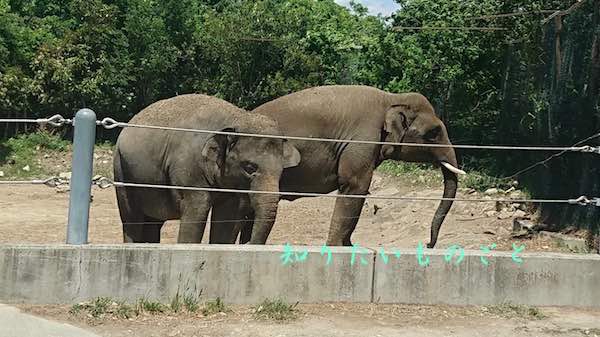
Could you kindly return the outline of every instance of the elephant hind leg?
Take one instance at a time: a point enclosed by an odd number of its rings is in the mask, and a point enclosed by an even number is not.
[[[146,243],[160,243],[160,237],[161,229],[164,223],[164,221],[148,217],[146,217],[144,222],[143,231],[143,241]]]
[[[241,244],[245,244],[249,242],[251,238],[253,228],[254,220],[254,215],[251,215],[248,219],[244,220],[243,223],[240,235],[239,243]]]
[[[137,218],[129,218],[129,220],[124,220],[123,227],[124,242],[129,243],[160,243],[160,232],[164,222],[153,218],[145,217],[141,217]]]
[[[139,243],[144,242],[143,224],[145,220],[145,218],[142,212],[132,207],[129,199],[130,195],[127,187],[116,187],[117,200],[123,231],[123,241],[126,243]]]
[[[125,243],[141,243],[145,242],[144,237],[144,231],[143,222],[129,222],[124,220],[123,227],[123,239]]]

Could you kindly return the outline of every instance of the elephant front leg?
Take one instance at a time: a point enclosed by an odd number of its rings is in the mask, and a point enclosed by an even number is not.
[[[351,236],[358,222],[365,200],[364,198],[337,198],[332,218],[328,237],[327,241],[327,245],[334,246],[351,246]],[[343,173],[349,172],[339,178],[341,183],[339,190],[339,194],[344,195],[367,195],[373,171],[370,169],[364,172],[356,174],[350,175],[351,170],[344,171],[340,170]]]
[[[181,211],[180,224],[177,243],[201,243],[211,205],[211,197],[209,193],[192,191],[185,191],[182,196],[181,205]]]
[[[238,211],[239,207],[239,197],[231,197],[222,202],[216,203],[213,207],[211,218],[210,233],[209,243],[214,244],[231,244],[235,243],[237,236],[241,229],[241,215]]]
[[[328,236],[327,243],[328,246],[351,246],[352,244],[350,239],[353,232],[359,219],[364,202],[364,199],[358,199],[338,198],[336,201]]]

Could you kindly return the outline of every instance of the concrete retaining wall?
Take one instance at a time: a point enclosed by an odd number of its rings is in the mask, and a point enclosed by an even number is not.
[[[441,250],[426,250],[426,254],[430,259],[430,263],[427,267],[420,266],[414,253],[405,254],[398,260],[384,264],[381,258],[376,259],[374,286],[374,301],[384,303],[447,304],[460,305],[487,305],[507,302],[539,306],[571,306],[600,307],[600,256],[547,253],[528,253],[519,255],[523,260],[523,264],[517,264],[512,258],[511,253],[497,252],[488,257],[488,267],[482,263],[481,258],[487,256],[479,251],[467,251],[463,260],[458,266],[455,259],[447,263]]]
[[[265,298],[285,297],[288,301],[317,302],[367,302],[371,301],[374,255],[370,252],[365,255],[369,264],[365,266],[350,266],[351,248],[332,248],[332,260],[329,266],[325,265],[326,257],[321,256],[319,247],[307,247],[308,253],[305,261],[284,266],[280,257],[283,251],[283,246],[219,245],[125,245],[103,246],[0,246],[0,303],[72,303],[101,296],[119,299],[135,300],[143,297],[169,302],[178,292],[182,295],[200,295],[204,299],[222,298],[227,303],[257,303]]]
[[[442,250],[424,250],[431,263],[426,267],[419,266],[413,249],[403,250],[400,259],[388,254],[388,263],[372,249],[355,256],[355,263],[351,266],[352,248],[332,247],[331,265],[326,264],[327,256],[321,255],[321,247],[295,247],[309,250],[305,261],[283,265],[281,258],[284,248],[279,246],[219,245],[125,245],[89,246],[43,245],[0,245],[0,303],[74,303],[100,296],[118,299],[135,300],[143,297],[168,302],[178,293],[182,295],[199,295],[202,301],[221,297],[225,302],[254,304],[266,298],[284,298],[289,301],[300,301],[304,303],[329,302],[360,302],[446,304],[496,304],[509,301],[517,304],[600,307],[600,255],[540,254],[526,253],[521,255],[524,261],[521,265],[514,262],[509,253],[493,252],[489,258],[489,267],[482,264],[480,251],[467,251],[464,259],[458,266],[444,262]]]

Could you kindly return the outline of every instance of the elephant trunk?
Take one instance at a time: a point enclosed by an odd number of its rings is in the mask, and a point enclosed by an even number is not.
[[[265,244],[275,221],[278,207],[279,195],[259,194],[255,194],[250,197],[251,204],[254,210],[255,219],[249,244]],[[275,191],[274,192],[279,191],[278,181],[275,180],[267,184],[255,184],[261,187],[252,187],[253,190]]]
[[[437,209],[431,224],[431,234],[430,241],[427,245],[428,248],[433,248],[437,242],[438,237],[441,226],[453,203],[453,200],[445,200],[455,198],[458,186],[458,174],[464,174],[466,173],[458,168],[455,152],[450,148],[448,149],[440,150],[435,156],[439,161],[443,175],[444,181],[444,189],[443,196],[444,200],[441,201]],[[450,144],[449,140],[447,143]]]

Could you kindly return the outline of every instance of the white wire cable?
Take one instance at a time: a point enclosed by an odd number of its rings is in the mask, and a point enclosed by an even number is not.
[[[455,198],[433,197],[412,197],[388,195],[346,195],[334,194],[312,193],[290,192],[260,191],[254,190],[228,189],[205,187],[177,186],[154,184],[144,184],[120,182],[114,182],[107,178],[101,178],[94,183],[101,188],[118,187],[147,188],[177,190],[198,191],[224,193],[259,194],[287,196],[308,197],[344,198],[353,199],[368,199],[391,200],[420,201],[448,201],[471,202],[500,202],[523,203],[554,203],[588,205],[592,204],[600,206],[600,201],[596,198],[590,200],[583,196],[576,199],[514,199],[484,198]]]
[[[57,114],[49,118],[27,119],[0,119],[0,123],[19,123],[42,124],[49,124],[56,127],[59,127],[66,124],[72,124],[72,120],[66,119],[60,115]]]
[[[112,129],[117,127],[126,128],[140,128],[194,133],[227,135],[262,138],[283,139],[289,139],[307,141],[314,141],[336,143],[350,143],[380,145],[405,146],[420,147],[445,148],[472,149],[503,150],[543,151],[570,151],[577,152],[600,153],[600,147],[585,146],[573,147],[545,147],[523,146],[502,146],[480,145],[461,145],[439,144],[398,143],[392,142],[371,141],[361,140],[346,140],[325,138],[290,136],[286,136],[246,133],[221,131],[197,129],[170,127],[146,125],[118,122],[110,118],[105,118],[97,124],[103,126],[107,129]]]

